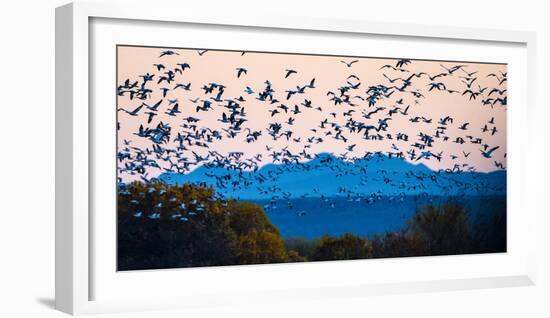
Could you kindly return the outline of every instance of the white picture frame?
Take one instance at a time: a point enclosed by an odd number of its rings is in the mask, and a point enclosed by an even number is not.
[[[497,287],[523,286],[535,284],[536,251],[534,247],[536,211],[534,205],[534,193],[522,193],[522,185],[535,184],[536,173],[534,141],[514,141],[513,129],[535,132],[535,110],[533,86],[535,78],[535,34],[531,32],[487,30],[421,25],[359,21],[316,19],[293,19],[281,16],[257,16],[236,17],[204,11],[175,8],[148,6],[128,6],[79,2],[56,8],[56,273],[56,308],[69,314],[80,314],[152,309],[183,306],[202,306],[240,302],[274,302],[428,291],[440,291]],[[261,294],[252,282],[234,290],[221,288],[216,292],[216,281],[210,285],[209,299],[182,293],[170,299],[159,296],[138,300],[121,297],[97,297],[93,281],[101,276],[94,262],[96,241],[91,238],[95,223],[90,211],[97,203],[91,200],[94,154],[90,151],[96,134],[90,113],[94,97],[90,93],[91,85],[92,37],[100,35],[91,32],[94,19],[111,19],[141,23],[185,23],[203,26],[256,28],[258,32],[273,30],[316,32],[330,32],[336,36],[350,35],[394,36],[435,41],[461,41],[508,44],[520,47],[525,60],[521,70],[524,81],[509,84],[518,86],[518,107],[509,118],[509,139],[514,147],[510,147],[510,183],[518,181],[510,191],[517,191],[516,199],[509,205],[509,209],[522,209],[521,233],[522,237],[518,244],[525,248],[516,256],[495,256],[491,259],[475,255],[450,258],[437,257],[439,264],[449,267],[450,272],[458,270],[477,257],[480,262],[513,261],[515,265],[500,271],[472,271],[462,275],[441,273],[428,275],[418,273],[405,280],[399,278],[378,280],[353,282],[347,278],[334,278],[319,284],[297,280],[291,287],[263,286]],[[344,261],[327,264],[243,266],[199,269],[193,275],[252,277],[254,282],[267,275],[266,269],[271,268],[269,275],[302,275],[307,272],[318,275],[331,274],[341,271],[353,273],[364,265],[363,261]],[[132,281],[139,280],[145,289],[152,288],[154,283],[147,276],[159,281],[168,281],[184,274],[177,271],[138,272],[134,274],[119,273],[131,288]],[[421,267],[432,261],[428,258],[370,260],[370,268],[389,268],[385,271]],[[520,220],[510,218],[509,223]],[[177,296],[187,296],[186,301]]]

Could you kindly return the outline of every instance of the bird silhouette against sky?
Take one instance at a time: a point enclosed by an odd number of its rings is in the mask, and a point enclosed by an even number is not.
[[[392,176],[391,172],[375,171],[381,181],[405,194],[412,187],[420,189],[427,184],[443,184],[447,174],[488,172],[506,169],[506,140],[507,76],[506,65],[493,64],[422,61],[403,58],[356,58],[207,50],[119,47],[118,84],[117,88],[118,174],[120,184],[136,180],[153,183],[163,174],[189,174],[201,166],[219,168],[239,172],[228,177],[217,174],[210,175],[212,185],[221,188],[244,188],[252,184],[273,184],[280,175],[291,170],[312,168],[304,163],[317,159],[318,168],[332,167],[336,179],[356,174],[362,176],[358,184],[350,184],[342,193],[365,199],[372,197],[354,189],[369,181],[367,177],[368,163],[385,158],[399,159],[412,164],[423,164],[431,169],[431,173],[418,175],[411,170],[403,174],[411,181],[409,188]],[[256,190],[284,199],[293,196],[282,189],[260,187]],[[275,163],[279,170],[272,170],[268,175],[260,174],[262,167]],[[454,181],[454,186],[483,189],[484,184],[463,184]],[[347,165],[336,165],[330,160],[321,161],[327,153]],[[315,192],[313,179],[309,194],[324,200],[324,194]],[[306,216],[307,212],[299,211],[295,215]]]

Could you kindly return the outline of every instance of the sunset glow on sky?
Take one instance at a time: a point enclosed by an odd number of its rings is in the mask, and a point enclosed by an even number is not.
[[[215,51],[198,52],[194,49],[173,49],[119,46],[117,50],[119,95],[117,99],[118,119],[118,151],[136,154],[132,148],[153,150],[153,141],[136,135],[140,126],[153,129],[161,122],[171,127],[170,140],[161,146],[174,151],[171,158],[150,156],[160,167],[148,166],[144,168],[149,178],[158,176],[168,169],[188,173],[203,163],[195,163],[196,156],[214,158],[213,151],[225,158],[230,152],[242,152],[242,160],[252,159],[260,166],[273,162],[273,152],[287,152],[297,157],[300,162],[308,161],[306,154],[332,153],[346,160],[363,157],[367,153],[377,152],[399,154],[409,162],[422,163],[434,170],[459,168],[487,172],[506,168],[506,87],[506,65],[412,60],[397,67],[400,58],[368,58],[247,52]],[[231,124],[223,122],[223,114],[230,116],[229,98],[240,106],[238,118],[246,118],[231,138]],[[150,90],[141,99],[128,92],[139,89],[145,73],[155,76],[143,86]],[[119,161],[119,176],[125,181],[139,178],[124,168],[130,159],[124,158]],[[203,139],[187,138],[183,143],[185,149],[178,149],[177,135],[197,135],[197,131],[204,131]],[[220,89],[207,94],[203,88],[212,82],[224,87],[220,100],[214,100]],[[369,106],[369,97],[375,92],[369,87],[389,87]],[[282,126],[274,139],[269,133],[269,126],[274,123]],[[143,102],[150,107],[162,100],[156,112],[144,107],[133,113]],[[350,127],[373,126],[367,139],[364,129],[359,132]],[[269,89],[272,96],[263,101],[259,95]],[[180,113],[170,115],[170,111],[177,102]],[[162,76],[173,76],[172,80],[158,82]],[[211,109],[202,109],[205,99],[211,104]],[[159,57],[166,49],[177,53]],[[189,117],[200,119],[193,123],[183,119]],[[126,87],[125,80],[130,84],[138,82],[136,87]],[[295,70],[287,78],[287,70]],[[298,91],[287,98],[289,91]],[[343,103],[335,104],[337,99],[343,99]],[[149,112],[154,114],[149,124]],[[424,151],[432,154],[421,157]],[[182,70],[183,63],[190,65]]]

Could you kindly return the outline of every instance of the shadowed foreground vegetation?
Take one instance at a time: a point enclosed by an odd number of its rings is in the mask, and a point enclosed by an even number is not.
[[[273,263],[417,256],[500,252],[506,252],[506,210],[489,212],[482,220],[471,220],[466,210],[458,204],[448,203],[441,206],[427,206],[413,216],[403,230],[373,236],[369,238],[348,234],[337,237],[326,236],[312,240],[296,238],[284,240],[277,229],[270,223],[261,206],[255,204],[217,198],[213,189],[192,185],[174,186],[158,183],[147,184],[134,182],[119,189],[118,204],[118,270],[128,270]]]

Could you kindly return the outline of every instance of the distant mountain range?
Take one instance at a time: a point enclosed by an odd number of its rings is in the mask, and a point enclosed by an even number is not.
[[[325,153],[308,162],[287,164],[268,164],[256,171],[240,171],[227,168],[204,165],[187,174],[165,173],[158,178],[170,184],[201,183],[213,186],[219,194],[236,199],[260,200],[275,197],[281,198],[350,196],[361,197],[372,195],[394,196],[399,195],[454,195],[458,194],[475,195],[497,195],[506,193],[506,171],[501,170],[488,173],[478,172],[441,172],[433,171],[421,163],[414,164],[398,158],[391,158],[381,155],[350,162],[344,161],[330,154]]]

